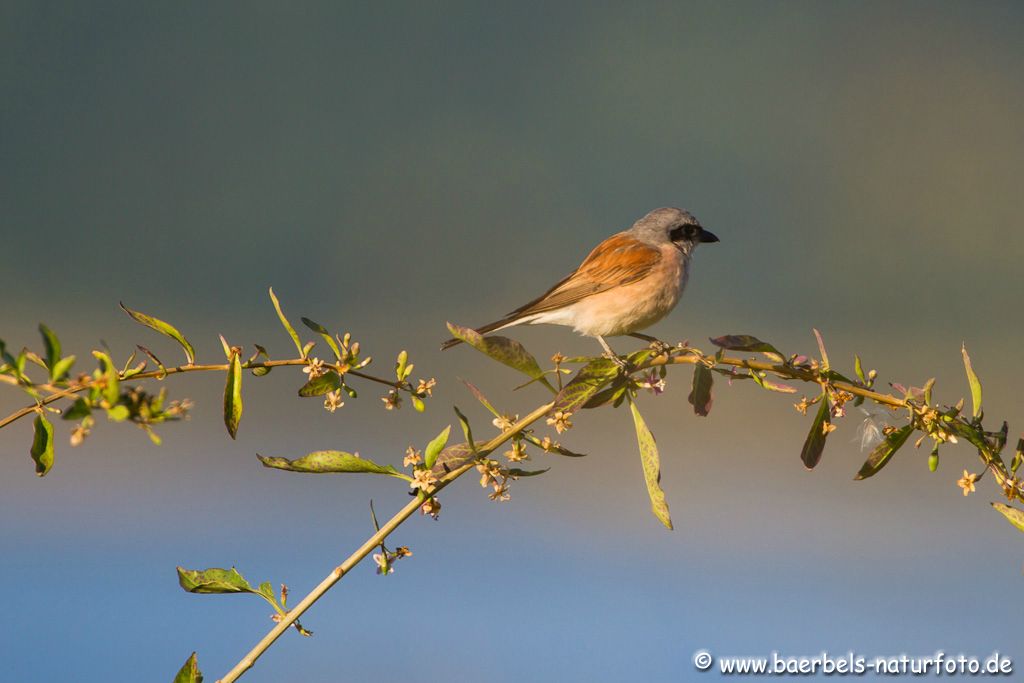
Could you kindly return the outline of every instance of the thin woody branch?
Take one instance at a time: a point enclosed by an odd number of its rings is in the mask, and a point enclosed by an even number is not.
[[[415,513],[423,504],[425,497],[421,494],[409,502],[326,577],[290,611],[218,682],[229,683],[236,680],[255,664],[256,660],[316,602],[354,567],[375,549],[399,526]],[[488,454],[547,414],[553,404],[548,403],[539,407],[513,425],[478,448],[481,456]],[[475,466],[476,459],[454,469],[440,478],[430,494],[435,495]]]

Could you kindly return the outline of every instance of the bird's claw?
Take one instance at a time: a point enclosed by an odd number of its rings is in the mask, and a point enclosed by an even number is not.
[[[649,343],[649,347],[654,351],[656,355],[668,355],[673,347],[664,341],[658,339],[654,339]]]
[[[619,356],[613,353],[606,353],[602,355],[615,364],[623,374],[628,374],[628,370],[629,366],[628,362]]]

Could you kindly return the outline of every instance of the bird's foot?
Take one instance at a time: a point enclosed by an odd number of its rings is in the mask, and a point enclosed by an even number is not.
[[[654,339],[649,343],[649,347],[658,355],[668,355],[673,348],[670,344],[658,339]]]
[[[649,335],[638,333],[631,333],[630,336],[648,342],[648,346],[658,355],[667,355],[673,347],[665,342],[655,337]]]
[[[613,362],[619,369],[622,374],[628,374],[629,366],[628,362],[621,357],[611,352],[604,352],[603,357]]]

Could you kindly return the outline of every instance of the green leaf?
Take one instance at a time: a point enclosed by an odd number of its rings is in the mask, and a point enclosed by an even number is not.
[[[855,354],[855,372],[857,376],[862,384],[866,384],[866,379],[861,359],[860,359],[859,355]]]
[[[552,411],[574,412],[585,405],[593,397],[620,374],[620,369],[612,360],[602,358],[589,363],[579,370],[570,382],[565,385],[555,398]]]
[[[517,468],[512,468],[508,470],[509,475],[514,478],[538,476],[550,470],[550,468],[546,468],[538,470],[525,470]]]
[[[625,377],[621,376],[612,381],[611,385],[589,398],[581,407],[583,409],[595,409],[611,403],[618,407],[627,389],[628,385]]]
[[[238,352],[232,352],[224,391],[224,421],[228,432],[232,439],[236,438],[237,432],[243,409],[241,389],[242,374],[240,358]]]
[[[297,349],[300,355],[304,358],[306,355],[301,342],[295,330],[285,316],[278,300],[271,286],[269,293],[278,316],[281,323],[291,338]]]
[[[432,440],[427,446],[424,452],[424,464],[427,469],[433,469],[439,455],[446,445],[450,435],[451,425],[449,425]]]
[[[179,584],[184,591],[199,594],[216,594],[251,593],[263,597],[274,604],[274,597],[271,589],[269,595],[254,587],[233,567],[229,569],[213,568],[202,570],[187,570],[179,566],[177,569]],[[266,583],[266,588],[270,590],[270,584]]]
[[[555,390],[545,377],[534,356],[528,352],[522,344],[509,338],[500,336],[491,336],[485,337],[472,329],[448,323],[448,329],[454,337],[470,345],[493,359],[521,372],[542,383],[554,394]]]
[[[318,377],[311,379],[298,390],[298,395],[304,397],[311,397],[320,396],[336,390],[341,387],[341,378],[335,371],[331,370]]]
[[[965,369],[969,383],[972,397],[973,409],[973,416],[977,417],[981,414],[982,406],[982,387],[980,382],[972,367],[971,360],[964,344],[962,347],[962,353]]]
[[[468,446],[472,449],[476,449],[474,445],[476,442],[473,438],[471,427],[465,415],[461,412],[457,406],[452,406],[458,418]]]
[[[978,429],[971,425],[966,423],[964,419],[957,419],[945,424],[946,428],[957,436],[963,438],[973,445],[981,451],[989,451],[992,447],[986,440],[983,433]],[[998,453],[992,451],[991,456],[994,461],[1002,462],[1001,458]]]
[[[321,335],[331,349],[338,360],[342,358],[340,350],[335,340],[326,328],[322,325],[303,316],[301,320],[305,326]]]
[[[1024,532],[1024,511],[1001,503],[994,502],[990,504],[998,511],[1015,527],[1020,531]]]
[[[751,335],[727,335],[709,339],[711,343],[721,348],[737,351],[758,352],[766,355],[775,360],[782,362],[784,358],[781,353],[774,346]]]
[[[796,393],[797,389],[789,385],[776,382],[772,380],[755,370],[751,369],[749,375],[751,379],[762,388],[771,391],[782,393]]]
[[[261,357],[269,361],[270,357],[265,348],[258,344],[254,344],[257,351],[256,353],[250,361],[251,363]],[[249,370],[253,375],[258,377],[267,375],[271,372],[272,368],[268,366],[259,366],[257,367],[253,367]]]
[[[712,397],[713,375],[710,369],[702,363],[695,363],[692,381],[692,388],[688,398],[689,403],[693,406],[695,414],[699,416],[707,416],[712,406]]]
[[[116,422],[121,422],[129,418],[130,414],[130,411],[128,407],[122,404],[118,404],[107,409],[107,418]]]
[[[932,401],[932,394],[936,379],[931,377],[925,384],[923,388],[923,398],[925,405],[931,405]]]
[[[44,324],[40,323],[38,328],[43,339],[46,357],[45,362],[47,367],[51,372],[51,380],[56,380],[53,371],[57,363],[61,358],[61,346],[58,338],[54,332]]]
[[[412,370],[412,366],[408,366],[408,354],[406,350],[402,350],[398,355],[396,360],[395,371],[396,377],[399,382],[405,381]]]
[[[30,452],[36,467],[36,474],[41,477],[46,475],[52,467],[54,462],[53,427],[44,414],[38,413],[34,422],[34,437]]]
[[[161,380],[167,376],[167,371],[165,366],[155,354],[151,350],[146,347],[141,345],[137,345],[137,348],[145,353],[154,363],[159,369],[161,374],[156,377]]]
[[[175,676],[173,683],[203,683],[203,676],[198,667],[197,660],[197,656],[194,651]]]
[[[381,465],[357,455],[341,451],[328,450],[314,452],[294,460],[278,457],[257,456],[265,467],[297,472],[308,473],[365,473],[389,475],[408,480],[410,478],[388,465]]]
[[[830,411],[827,394],[823,392],[818,410],[801,452],[801,459],[808,470],[813,469],[819,462],[824,448],[827,435],[824,430],[824,425],[830,423]]]
[[[885,438],[871,453],[856,475],[854,480],[862,480],[873,476],[885,466],[893,456],[905,443],[914,430],[911,425],[907,425],[897,430],[889,433]]]
[[[493,405],[489,401],[486,397],[475,385],[468,381],[460,378],[460,380],[469,390],[478,401],[492,414],[496,417],[501,417],[501,415]]]
[[[187,362],[190,365],[194,364],[195,357],[195,353],[194,349],[188,340],[174,327],[166,322],[133,310],[128,308],[121,302],[120,307],[133,319],[137,322],[175,340],[183,349],[186,356]]]
[[[62,419],[67,420],[76,420],[81,419],[91,414],[91,406],[85,399],[80,397],[74,401],[71,407],[64,411],[62,415]]]
[[[92,354],[98,361],[100,366],[100,370],[105,380],[105,385],[102,391],[102,395],[109,404],[113,405],[117,403],[119,396],[119,376],[116,368],[108,354],[102,351],[93,350]]]
[[[76,355],[70,355],[59,360],[52,366],[51,373],[51,381],[57,382],[63,379],[68,373],[76,359]]]
[[[629,402],[636,430],[644,475],[651,503],[653,513],[665,527],[671,530],[673,527],[664,493],[660,486],[660,461],[659,454],[655,440],[645,423],[634,401],[631,398]]]
[[[586,457],[586,454],[574,452],[561,446],[552,443],[545,452],[549,452],[568,457]],[[524,433],[523,438],[538,448],[544,449],[543,442],[532,434]]]
[[[478,457],[479,449],[487,442],[482,440],[476,442],[472,448],[469,443],[461,443],[448,446],[442,450],[438,456],[432,471],[437,475],[440,476],[465,464],[470,461],[474,460]]]
[[[376,516],[372,498],[369,505],[371,513],[371,518],[376,532],[380,530],[379,523]]]

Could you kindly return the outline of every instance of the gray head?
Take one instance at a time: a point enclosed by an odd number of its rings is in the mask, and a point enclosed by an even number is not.
[[[714,234],[704,229],[696,218],[686,210],[671,207],[655,209],[636,222],[629,231],[638,239],[653,246],[661,246],[670,242],[687,255],[691,254],[699,243],[719,242],[719,239]]]

